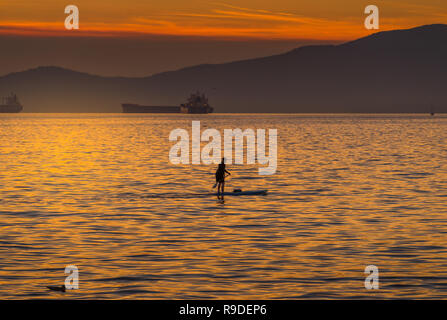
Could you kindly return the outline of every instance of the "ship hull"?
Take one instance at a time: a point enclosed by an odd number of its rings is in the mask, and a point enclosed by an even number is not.
[[[23,107],[21,106],[0,105],[0,113],[20,113],[23,109]]]
[[[182,112],[180,113],[191,114],[206,114],[214,112],[212,111],[214,110],[210,107],[189,107],[181,106],[180,111]]]

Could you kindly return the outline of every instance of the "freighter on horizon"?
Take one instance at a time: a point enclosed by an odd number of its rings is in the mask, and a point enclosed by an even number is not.
[[[209,105],[208,100],[204,94],[198,92],[190,95],[186,103],[179,106],[146,106],[135,104],[122,104],[123,112],[126,113],[174,113],[197,114],[203,114],[212,113],[214,109]]]
[[[20,103],[16,94],[12,93],[10,94],[12,95],[5,97],[4,96],[1,100],[0,109],[0,113],[18,113],[22,111],[23,107]]]

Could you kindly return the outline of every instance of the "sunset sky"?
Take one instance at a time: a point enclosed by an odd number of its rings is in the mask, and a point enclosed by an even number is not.
[[[20,0],[0,0],[0,39],[7,51],[0,53],[0,58],[12,61],[5,66],[0,66],[0,74],[44,64],[53,64],[106,75],[119,75],[140,76],[199,63],[216,63],[279,53],[303,45],[313,43],[338,43],[368,35],[372,32],[365,29],[363,23],[366,16],[363,12],[366,5],[375,4],[380,8],[380,31],[411,27],[426,24],[447,22],[447,2],[443,0],[426,0],[378,1],[348,0],[339,1],[327,0],[241,0],[237,1],[173,0],[156,1],[140,0],[63,0],[42,0],[38,1]],[[68,31],[64,29],[65,5],[76,4],[80,11],[80,30]],[[98,62],[98,56],[105,56],[106,61]],[[118,61],[128,62],[116,67]]]

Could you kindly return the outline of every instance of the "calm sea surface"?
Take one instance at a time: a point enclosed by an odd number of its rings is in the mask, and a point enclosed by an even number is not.
[[[18,114],[0,116],[0,298],[135,299],[193,299],[394,298],[447,298],[447,116],[405,115],[214,115]],[[201,120],[202,128],[230,129],[239,128],[276,128],[278,132],[278,172],[272,176],[259,176],[256,165],[229,165],[227,169],[233,174],[225,187],[252,190],[269,188],[268,196],[226,197],[223,202],[208,194],[213,191],[215,166],[186,165],[176,166],[169,163],[169,150],[174,143],[168,140],[170,130],[177,128],[191,129],[191,120]],[[65,265],[76,265],[79,270],[79,289],[65,293],[50,292],[45,285],[63,285]],[[379,267],[380,290],[366,291],[364,269],[368,264]]]

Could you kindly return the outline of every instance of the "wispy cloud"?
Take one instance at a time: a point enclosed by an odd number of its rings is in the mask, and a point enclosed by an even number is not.
[[[269,8],[251,8],[224,2],[213,2],[211,7],[202,7],[189,10],[176,9],[167,11],[159,10],[148,15],[143,14],[144,10],[122,18],[116,17],[109,23],[101,23],[94,20],[81,20],[81,30],[67,33],[64,28],[62,22],[44,21],[0,21],[0,33],[23,33],[39,35],[49,35],[110,36],[122,36],[159,35],[213,37],[237,39],[277,39],[348,40],[363,36],[372,33],[364,29],[361,12],[356,16],[342,17],[338,16],[323,18],[310,15],[301,15],[291,11],[280,10],[276,11]],[[428,18],[441,20],[447,18],[447,13],[434,6],[409,4],[401,2],[382,1],[386,9],[386,14],[381,14],[381,30],[386,30],[414,26],[417,22],[412,24],[408,17],[419,12],[426,19],[422,22],[430,22]],[[400,15],[394,14],[403,8],[406,14]]]
[[[251,21],[249,20],[273,21],[285,22],[302,23],[310,24],[325,23],[329,22],[330,20],[302,16],[287,12],[277,12],[269,10],[244,8],[224,3],[214,3],[222,8],[211,9],[208,13],[181,13],[177,12],[173,15],[188,17],[203,17],[223,19],[244,20]]]

